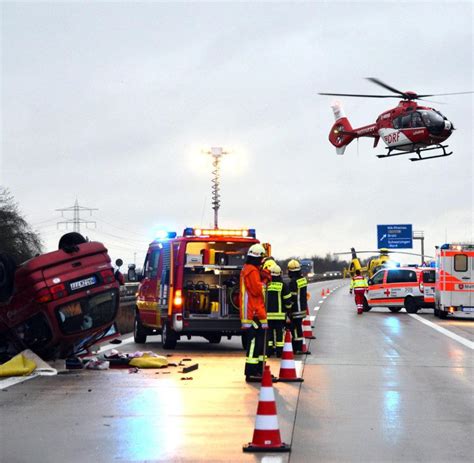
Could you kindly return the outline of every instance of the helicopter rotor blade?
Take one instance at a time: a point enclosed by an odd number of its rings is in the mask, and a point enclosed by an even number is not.
[[[319,95],[332,96],[338,96],[353,97],[374,98],[398,98],[398,97],[391,95],[387,95],[359,94],[355,94],[335,93],[324,93],[320,92]]]
[[[466,94],[470,94],[474,93],[474,91],[469,91],[465,92],[456,92],[452,93],[436,94],[426,94],[418,95],[418,99],[426,97],[439,96],[455,95]]]
[[[378,85],[394,93],[396,93],[404,97],[405,98],[407,97],[406,93],[394,88],[383,82],[379,79],[374,77],[367,77],[366,79],[377,85]]]

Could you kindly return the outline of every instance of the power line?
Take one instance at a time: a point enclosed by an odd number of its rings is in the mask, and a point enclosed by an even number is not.
[[[61,212],[61,216],[64,217],[64,212],[73,212],[73,218],[65,220],[66,221],[57,222],[57,228],[61,224],[66,224],[66,229],[68,226],[68,224],[73,224],[73,231],[80,233],[80,228],[81,224],[87,225],[90,224],[94,224],[95,227],[97,222],[93,221],[83,220],[80,216],[81,211],[89,211],[92,217],[92,211],[97,211],[97,208],[90,208],[84,207],[79,205],[77,198],[73,206],[55,210]]]

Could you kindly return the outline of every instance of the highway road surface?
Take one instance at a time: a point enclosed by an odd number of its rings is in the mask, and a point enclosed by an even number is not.
[[[311,313],[316,316],[314,332],[318,338],[310,343],[311,356],[296,359],[304,377],[304,383],[276,383],[274,387],[282,439],[293,447],[290,454],[242,454],[242,445],[252,440],[260,385],[245,384],[243,375],[244,357],[238,337],[213,346],[201,338],[180,342],[175,351],[162,351],[159,336],[150,337],[146,345],[135,345],[127,334],[122,344],[114,347],[126,352],[149,350],[162,354],[171,353],[170,362],[188,358],[200,368],[188,374],[180,374],[181,367],[170,367],[164,370],[142,370],[131,374],[127,369],[100,371],[81,370],[50,377],[41,377],[13,384],[0,379],[0,463],[113,462],[303,462],[474,462],[473,434],[474,398],[474,321],[461,319],[441,321],[433,316],[432,310],[424,310],[417,315],[378,309],[357,316],[354,303],[343,280],[311,284]],[[270,359],[271,373],[279,374],[278,359]],[[320,295],[323,288],[330,288],[332,293],[323,299]]]

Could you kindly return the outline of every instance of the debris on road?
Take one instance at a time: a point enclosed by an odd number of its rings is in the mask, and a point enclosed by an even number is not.
[[[183,368],[183,370],[179,372],[181,373],[188,373],[192,371],[197,370],[199,368],[199,364],[197,363],[192,365],[191,365],[188,367]]]
[[[193,377],[181,377],[181,380],[193,380]]]

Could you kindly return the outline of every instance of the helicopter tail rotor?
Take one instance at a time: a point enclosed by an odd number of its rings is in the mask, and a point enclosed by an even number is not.
[[[346,147],[356,136],[349,121],[345,115],[344,111],[340,103],[336,102],[331,106],[335,117],[335,122],[331,129],[329,136],[329,140],[336,148],[336,153],[339,155],[343,155]]]

